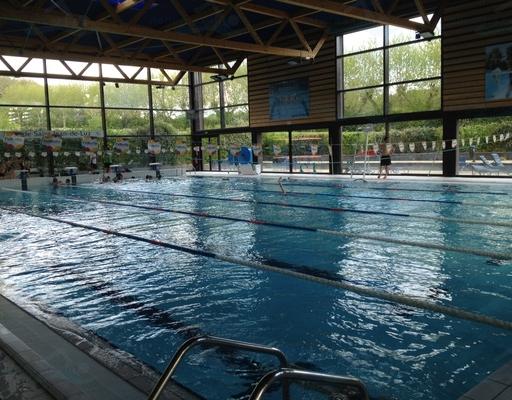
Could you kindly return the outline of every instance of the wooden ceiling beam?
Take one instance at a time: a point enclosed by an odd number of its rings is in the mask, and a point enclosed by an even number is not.
[[[298,25],[294,20],[290,20],[289,22],[297,36],[299,40],[307,51],[311,52],[312,50],[310,46],[303,33]]]
[[[422,0],[414,0],[415,2],[416,7],[425,24],[429,25],[430,23],[423,3]]]
[[[179,0],[170,0],[171,3],[188,27],[190,28],[193,33],[198,34],[200,33],[194,22],[182,5]]]
[[[328,13],[371,22],[386,25],[391,25],[422,32],[430,30],[430,26],[426,24],[417,23],[404,18],[397,17],[390,15],[360,8],[330,0],[275,0],[282,3],[293,5]]]
[[[226,73],[225,69],[196,66],[188,64],[171,61],[162,61],[146,58],[140,59],[99,55],[97,53],[97,48],[84,46],[75,46],[70,49],[66,49],[66,45],[58,43],[54,46],[53,51],[49,51],[45,50],[40,47],[40,41],[36,39],[27,39],[5,35],[0,37],[0,54],[27,57],[45,58],[69,61],[104,63],[139,66],[155,68],[162,68],[222,74]],[[5,63],[3,58],[0,55],[0,61]],[[11,69],[7,62],[6,66]],[[13,68],[11,72],[16,72]]]
[[[306,17],[298,19],[284,11],[266,7],[255,4],[249,3],[239,4],[239,6],[242,10],[251,12],[276,18],[283,20],[284,19],[288,20],[293,19],[300,23],[313,26],[320,28],[325,28],[328,26],[325,22]],[[230,0],[205,0],[209,2],[220,5],[228,5],[230,2]]]
[[[196,45],[214,47],[252,53],[305,58],[310,58],[311,54],[305,51],[287,48],[268,46],[257,44],[241,42],[210,37],[187,34],[175,32],[163,32],[157,29],[150,28],[139,26],[133,26],[126,24],[119,24],[108,22],[97,22],[81,16],[73,15],[62,16],[58,14],[52,13],[41,14],[36,12],[28,11],[24,9],[20,10],[9,6],[4,6],[0,15],[0,19],[14,21],[51,26],[70,29],[80,29],[90,31],[136,37],[144,39],[150,39],[192,44]]]
[[[263,42],[256,31],[253,27],[253,26],[239,6],[234,5],[234,7],[232,4],[232,7],[239,18],[255,42],[263,46]]]

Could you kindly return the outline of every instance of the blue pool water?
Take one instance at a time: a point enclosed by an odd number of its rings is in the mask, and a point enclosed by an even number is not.
[[[319,371],[356,376],[365,382],[373,399],[455,399],[512,358],[512,339],[510,331],[358,294],[279,274],[234,264],[0,209],[0,290],[68,318],[161,371],[179,345],[188,338],[201,333],[275,346],[283,350],[293,363]],[[47,189],[32,194],[0,190],[0,207],[126,232],[179,245],[317,275],[326,273],[352,285],[368,287],[491,316],[503,320],[512,321],[512,262],[497,262],[490,256],[475,255],[480,251],[508,255],[512,254],[512,191],[503,185],[451,185],[413,182],[347,183],[342,188],[330,181],[285,181],[286,196],[282,195],[275,179],[241,180],[203,179],[183,179]],[[242,398],[250,385],[272,365],[267,360],[223,352],[195,351],[178,372],[178,380],[209,399]],[[352,237],[143,208],[134,205],[201,213],[237,219],[261,221],[356,234]],[[463,248],[460,252],[363,239],[359,235]],[[324,209],[277,206],[260,202],[319,207]],[[345,208],[345,212],[329,211],[324,208]],[[225,201],[218,198],[240,199],[246,202]],[[466,223],[477,220],[483,224]]]

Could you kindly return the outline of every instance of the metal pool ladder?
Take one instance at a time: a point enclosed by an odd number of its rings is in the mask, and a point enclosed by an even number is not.
[[[363,383],[358,379],[349,377],[326,374],[292,368],[288,362],[283,352],[277,348],[245,342],[210,336],[198,336],[187,340],[180,346],[150,394],[147,400],[157,400],[174,373],[178,365],[189,350],[196,346],[230,348],[274,356],[279,362],[279,369],[270,372],[258,381],[248,400],[260,400],[271,385],[278,381],[282,381],[283,389],[283,400],[289,400],[289,384],[292,382],[315,383],[320,383],[327,384],[331,387],[336,387],[345,389],[349,388],[355,394],[359,393],[358,397],[350,397],[359,400],[369,400],[368,393]]]

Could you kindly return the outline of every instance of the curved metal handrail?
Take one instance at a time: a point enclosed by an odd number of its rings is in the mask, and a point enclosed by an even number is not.
[[[265,375],[258,383],[251,394],[249,400],[261,400],[266,390],[275,382],[279,380],[286,380],[288,384],[293,381],[303,381],[328,383],[332,385],[347,386],[347,385],[355,387],[360,390],[364,400],[369,400],[368,393],[363,383],[359,379],[347,377],[294,369],[285,368],[273,371]]]
[[[250,343],[210,336],[198,336],[187,340],[179,347],[157,383],[150,394],[147,400],[157,400],[175,371],[178,365],[188,351],[194,347],[200,345],[206,345],[210,347],[227,347],[258,353],[273,355],[278,359],[281,368],[284,368],[288,366],[288,362],[285,355],[279,349],[267,346],[258,345]]]

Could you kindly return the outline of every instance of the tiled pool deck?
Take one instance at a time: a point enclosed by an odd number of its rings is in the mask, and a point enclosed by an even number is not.
[[[503,366],[489,376],[483,381],[464,395],[458,400],[512,400],[512,362],[510,362]]]

